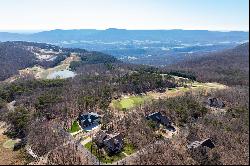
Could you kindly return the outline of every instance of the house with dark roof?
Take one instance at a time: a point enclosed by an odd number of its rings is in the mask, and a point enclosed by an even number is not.
[[[201,147],[199,146],[206,147],[211,148],[211,149],[215,147],[215,146],[211,139],[209,138],[206,139],[202,141],[195,141],[190,144],[186,147],[188,147],[188,149],[196,148]]]
[[[117,133],[118,134],[110,135],[104,140],[104,143],[105,147],[104,145],[105,150],[109,152],[110,154],[115,153],[117,153],[121,151],[123,147],[123,140],[121,134]]]
[[[225,106],[224,102],[221,100],[217,98],[208,98],[207,103],[207,104],[209,107],[224,108]]]
[[[159,112],[155,112],[155,113],[150,114],[147,116],[146,117],[147,120],[151,120],[157,123],[158,124],[160,124],[166,127],[166,129],[175,131],[175,129],[172,125],[172,123],[168,117],[163,115]]]
[[[89,112],[91,113],[81,114],[80,114],[78,118],[79,122],[79,124],[80,124],[82,128],[86,128],[87,127],[96,124],[94,125],[98,125],[100,122],[100,117],[97,113]]]
[[[108,154],[113,154],[117,153],[121,151],[123,147],[123,140],[121,134],[118,133],[114,134],[109,134],[103,131],[100,131],[94,136],[93,140],[99,148],[104,148]]]

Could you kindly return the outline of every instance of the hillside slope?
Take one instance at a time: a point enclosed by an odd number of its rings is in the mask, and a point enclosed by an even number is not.
[[[176,70],[194,73],[199,81],[212,82],[218,82],[223,83],[229,85],[249,85],[249,43],[245,43],[234,48],[220,52],[213,53],[203,57],[197,59],[184,62],[167,67],[168,70]]]
[[[14,75],[18,74],[18,70],[24,69],[28,67],[32,67],[36,64],[45,68],[49,68],[57,66],[61,62],[71,55],[73,53],[77,54],[81,58],[81,62],[85,64],[91,64],[106,63],[119,61],[117,59],[109,55],[104,54],[99,52],[90,52],[83,49],[77,49],[63,48],[56,46],[48,44],[41,43],[23,42],[5,42],[0,44],[0,82]]]
[[[0,72],[0,80],[3,80],[15,74],[17,74],[18,70],[21,69],[34,65],[36,59],[34,54],[20,46],[7,42],[9,43],[0,43],[0,67],[1,65]]]

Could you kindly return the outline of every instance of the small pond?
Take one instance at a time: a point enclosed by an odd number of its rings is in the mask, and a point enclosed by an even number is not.
[[[69,70],[65,70],[67,69],[60,71],[58,71],[54,72],[48,75],[47,78],[48,79],[54,79],[58,78],[63,79],[74,77],[76,74],[73,72]]]

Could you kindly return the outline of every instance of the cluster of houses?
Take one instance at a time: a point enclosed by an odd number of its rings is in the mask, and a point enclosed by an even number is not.
[[[107,131],[101,130],[98,132],[97,132],[93,138],[93,140],[98,147],[99,148],[104,148],[106,152],[110,154],[114,154],[119,152],[122,150],[123,146],[123,139],[120,133],[108,133]],[[89,126],[98,125],[100,124],[100,115],[96,114],[98,113],[89,112],[91,113],[81,114],[79,115],[78,120],[80,125],[83,129],[89,127]],[[172,123],[167,116],[163,116],[160,112],[156,112],[149,115],[145,117],[147,118],[145,119],[153,121],[158,125],[162,125],[164,126],[166,130],[175,131],[175,129],[172,124]]]
[[[103,148],[108,154],[114,154],[118,153],[122,150],[124,142],[123,139],[122,135],[119,133],[108,133],[107,131],[101,130],[95,134],[93,138],[93,142],[95,142],[96,146],[101,149]],[[146,119],[155,122],[158,126],[158,128],[161,124],[164,128],[166,130],[174,132],[175,130],[174,125],[173,127],[172,123],[168,117],[163,115],[159,112],[155,112],[146,116]],[[82,128],[84,128],[88,127],[92,125],[99,125],[100,123],[100,116],[96,113],[90,112],[92,113],[83,114],[79,115],[78,121]],[[215,146],[212,141],[208,138],[208,139],[202,141],[198,141],[192,142],[189,146],[188,144],[188,149],[196,148],[201,146],[205,146],[211,148]]]
[[[100,130],[102,131],[97,132],[93,138],[93,140],[98,147],[99,149],[104,148],[108,154],[113,154],[117,153],[121,151],[123,147],[123,140],[121,134],[117,133],[113,134],[109,133],[106,131]],[[100,124],[101,120],[101,116],[96,113],[90,112],[91,113],[81,114],[79,115],[78,119],[80,126],[84,129],[85,129],[91,126],[96,126]]]

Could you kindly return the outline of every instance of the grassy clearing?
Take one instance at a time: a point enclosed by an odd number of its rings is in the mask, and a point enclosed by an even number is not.
[[[129,155],[133,154],[136,150],[136,149],[132,144],[126,143],[125,142],[122,152],[127,153],[125,154]]]
[[[202,83],[196,82],[192,84],[194,88],[200,87],[201,88],[208,88],[212,89],[210,88],[215,89],[213,88],[220,89],[224,89],[228,87],[222,84],[217,83],[213,82],[215,83]]]
[[[86,144],[85,145],[84,147],[90,151],[91,152],[92,152],[92,154],[98,158],[99,161],[100,159],[100,162],[105,163],[112,163],[120,160],[126,157],[121,151],[120,153],[110,156],[106,154],[98,154],[98,149],[94,146],[92,145],[94,145],[93,142],[90,142]],[[92,151],[91,150],[92,148]]]
[[[16,143],[17,143],[21,140],[14,140],[10,139],[6,141],[3,145],[4,148],[9,149],[13,149]]]
[[[138,106],[145,103],[146,102],[151,100],[152,98],[149,96],[131,96],[127,98],[123,98],[119,100],[113,100],[112,103],[114,107],[115,108],[119,110],[130,109]]]
[[[78,123],[77,121],[74,121],[71,127],[68,131],[71,133],[73,133],[81,130],[81,128]]]
[[[227,86],[217,83],[204,83],[195,82],[191,83],[188,83],[186,87],[169,88],[165,93],[161,93],[152,91],[147,93],[147,95],[139,96],[129,96],[125,98],[125,97],[122,98],[117,100],[113,100],[111,104],[112,107],[118,110],[122,110],[126,111],[144,104],[146,102],[152,101],[153,99],[166,98],[181,96],[188,92],[192,91],[193,92],[197,92],[205,90],[207,92],[211,90],[218,89],[225,89],[228,87]]]
[[[190,90],[190,88],[180,87],[181,88],[174,90],[177,91],[186,92]]]

